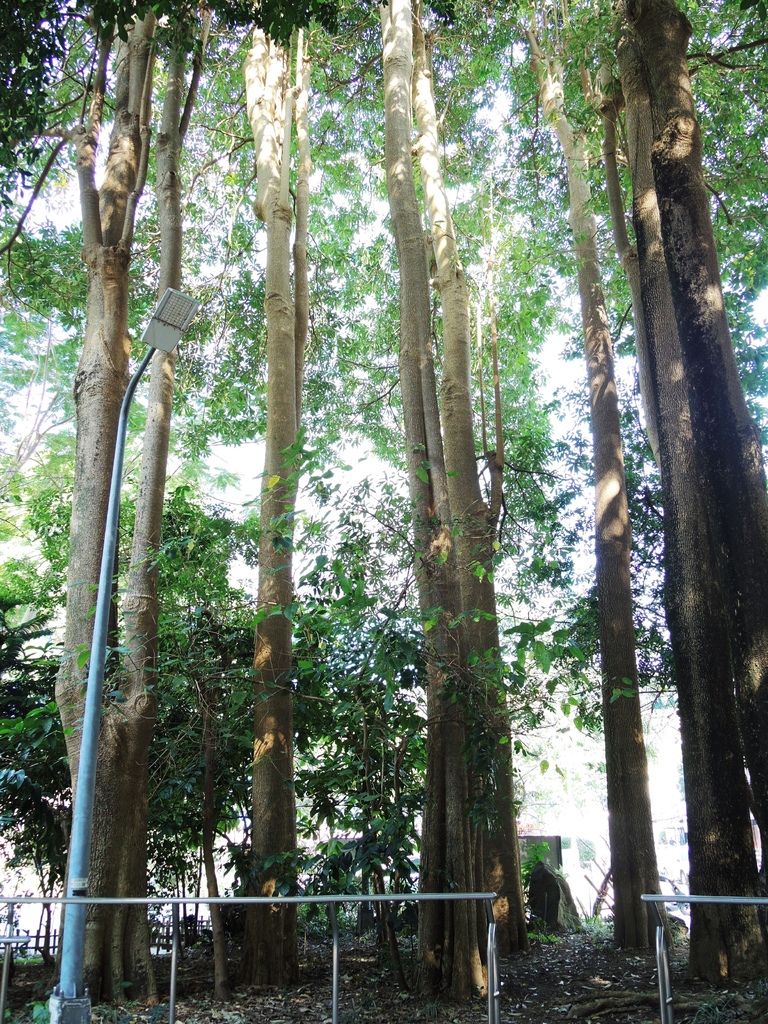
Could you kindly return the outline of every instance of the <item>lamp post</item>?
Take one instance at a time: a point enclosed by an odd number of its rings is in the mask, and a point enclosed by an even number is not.
[[[150,346],[126,388],[119,416],[102,554],[83,721],[77,783],[74,802],[67,887],[67,897],[87,896],[98,749],[114,564],[117,539],[120,498],[129,409],[138,384],[155,351],[172,352],[199,309],[201,303],[170,287],[162,297],[142,336],[142,341]],[[65,915],[62,945],[60,982],[54,989],[49,1002],[51,1024],[91,1024],[90,999],[83,980],[87,903],[68,905]]]

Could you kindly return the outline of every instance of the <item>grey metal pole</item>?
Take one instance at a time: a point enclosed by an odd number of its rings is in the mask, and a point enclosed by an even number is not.
[[[169,1024],[175,1024],[176,1000],[177,978],[178,964],[180,945],[180,936],[179,905],[174,903],[172,906],[172,945],[171,970],[169,1000]]]
[[[0,982],[0,1024],[5,1024],[5,1014],[7,994],[12,956],[12,945],[10,941],[2,943],[3,953],[2,979]],[[12,903],[7,903],[7,932],[9,939],[13,934],[13,929],[14,907]]]
[[[500,1024],[500,983],[498,953],[497,930],[492,899],[487,899],[485,903],[487,920],[487,978],[488,1024]]]
[[[658,982],[660,1002],[660,1016],[661,1024],[674,1024],[674,1012],[670,978],[668,952],[664,922],[656,902],[649,904],[656,924],[656,951]]]
[[[9,980],[12,955],[12,944],[9,942],[2,942],[3,955],[2,979],[0,982],[0,1024],[4,1024],[8,984]]]
[[[119,416],[102,555],[84,712],[72,826],[67,896],[87,896],[98,749],[114,564],[117,541],[120,499],[129,410],[137,386],[155,351],[149,348],[126,388]],[[60,982],[54,989],[49,1004],[51,1024],[90,1024],[90,1001],[83,981],[87,902],[69,905],[64,916]]]
[[[339,933],[335,903],[332,902],[328,904],[328,909],[332,932],[333,945],[332,958],[332,1024],[338,1024],[339,975]]]

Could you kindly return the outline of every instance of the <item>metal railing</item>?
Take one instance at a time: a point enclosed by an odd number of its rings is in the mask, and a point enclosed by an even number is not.
[[[180,922],[179,907],[184,905],[319,904],[328,906],[333,943],[332,966],[332,1023],[338,1024],[340,961],[340,944],[336,909],[339,904],[352,903],[456,902],[461,901],[483,902],[486,910],[487,928],[487,1006],[488,1024],[500,1024],[500,984],[497,940],[493,904],[496,893],[422,893],[379,895],[375,894],[278,897],[171,897],[159,898],[19,897],[0,894],[0,902],[8,905],[9,911],[8,920],[13,921],[13,909],[16,905],[47,903],[63,905],[121,905],[172,906],[172,932],[171,971],[169,1001],[169,1024],[175,1024],[176,1000],[176,986],[180,945]],[[12,946],[29,942],[29,936],[5,935],[0,938],[5,953],[0,1004],[4,1013]]]
[[[768,907],[768,898],[743,896],[674,895],[644,894],[640,898],[650,905],[656,926],[656,952],[661,1024],[674,1024],[673,998],[671,988],[668,948],[665,928],[658,904],[681,904],[748,905]]]

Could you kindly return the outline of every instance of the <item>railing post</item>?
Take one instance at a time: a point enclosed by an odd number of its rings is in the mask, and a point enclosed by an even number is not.
[[[0,982],[0,1021],[4,1022],[7,993],[10,972],[11,956],[11,950],[12,948],[10,943],[3,943],[3,958],[2,979]]]
[[[4,1024],[5,1020],[5,1011],[10,970],[12,955],[12,946],[9,941],[8,943],[3,943],[3,956],[2,979],[0,982],[0,1024]],[[7,903],[7,933],[9,937],[13,934],[13,922],[14,908],[12,903]]]
[[[174,1024],[175,1020],[176,992],[177,971],[180,941],[179,914],[179,907],[177,903],[172,903],[172,936],[171,969],[169,1000],[169,1024]]]
[[[332,966],[332,1024],[338,1024],[339,971],[339,932],[336,911],[336,904],[332,902],[328,904],[329,915],[331,926],[333,943]]]
[[[661,1024],[674,1024],[673,998],[671,992],[671,986],[667,942],[663,920],[657,904],[653,901],[650,905],[656,921],[656,952],[660,1005],[660,1014]]]
[[[500,1024],[500,982],[498,956],[497,934],[495,917],[492,898],[485,901],[488,925],[487,934],[487,987],[488,1009],[488,1024]]]
[[[7,904],[7,933],[0,936],[0,946],[3,952],[2,976],[0,980],[0,1024],[4,1024],[7,999],[7,993],[10,977],[10,970],[12,963],[14,947],[28,946],[29,940],[28,936],[20,934],[14,934],[14,903],[10,900]]]

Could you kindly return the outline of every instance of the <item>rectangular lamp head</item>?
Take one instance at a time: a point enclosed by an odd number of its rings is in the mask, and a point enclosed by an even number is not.
[[[142,336],[142,341],[150,347],[169,353],[174,351],[183,333],[192,322],[200,306],[198,301],[172,288],[168,288],[159,303]]]

